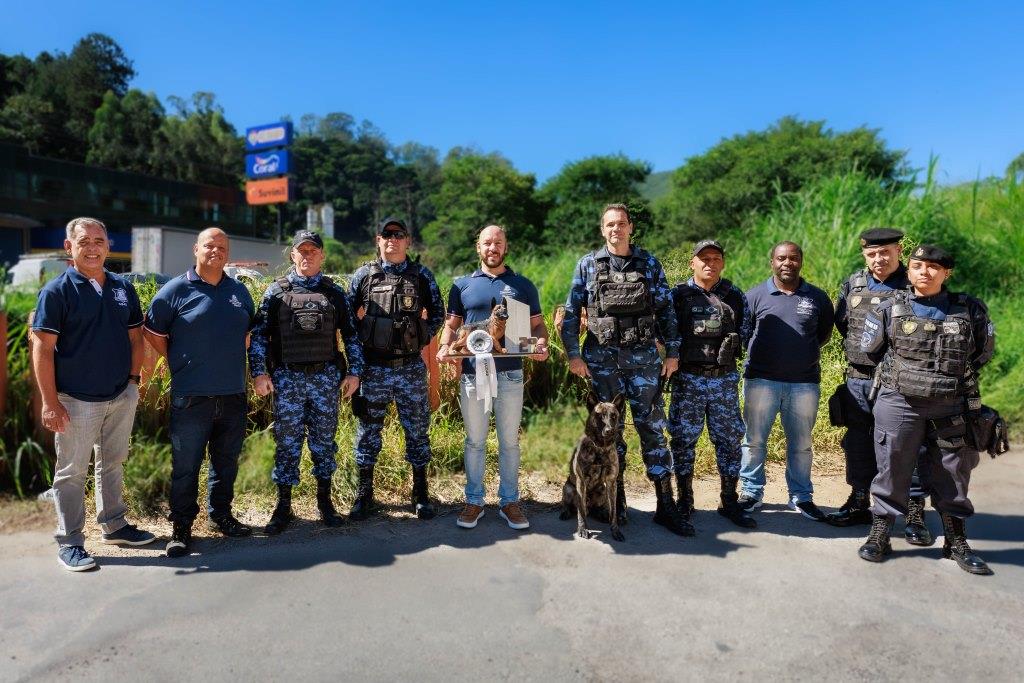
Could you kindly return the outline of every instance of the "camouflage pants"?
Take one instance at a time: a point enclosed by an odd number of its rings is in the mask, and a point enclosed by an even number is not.
[[[616,395],[621,394],[625,396],[631,412],[633,423],[640,438],[642,454],[649,478],[657,479],[670,472],[672,467],[671,455],[666,443],[665,432],[667,425],[659,383],[661,364],[657,363],[649,366],[636,368],[622,368],[600,364],[588,365],[591,375],[593,388],[602,401],[612,401]],[[626,442],[620,437],[617,447],[620,466],[625,464]],[[625,414],[620,415],[620,426],[624,424]]]
[[[299,465],[303,441],[307,442],[313,462],[312,473],[318,479],[330,479],[337,466],[335,456],[337,451],[336,434],[338,422],[339,394],[341,377],[339,368],[330,364],[322,371],[312,374],[279,368],[272,372],[274,391],[274,435],[276,443],[275,462],[272,478],[275,483],[293,486],[299,484]]]
[[[716,457],[719,474],[724,477],[738,477],[741,459],[741,444],[745,428],[740,411],[738,390],[739,372],[731,372],[721,377],[711,378],[680,372],[673,377],[669,413],[669,424],[668,428],[675,472],[679,474],[692,474],[695,460],[695,447],[706,421],[710,438],[715,447]]]
[[[358,466],[374,465],[382,447],[382,431],[388,404],[394,402],[405,437],[406,459],[413,467],[425,466],[429,461],[431,456],[428,433],[430,414],[428,398],[427,371],[422,361],[418,361],[400,368],[386,368],[367,364],[361,377],[360,392],[353,405],[357,420],[355,442],[355,459]]]

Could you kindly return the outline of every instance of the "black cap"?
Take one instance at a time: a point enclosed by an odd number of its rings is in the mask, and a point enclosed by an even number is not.
[[[295,234],[292,243],[292,247],[295,248],[306,242],[311,243],[318,248],[323,249],[323,242],[321,236],[314,231],[304,230],[305,231],[300,231]]]
[[[915,248],[908,259],[927,261],[935,263],[945,268],[953,269],[955,262],[953,256],[939,246],[926,244],[922,244]]]
[[[725,251],[723,246],[718,241],[711,239],[705,239],[696,243],[693,250],[693,255],[696,256],[704,249],[708,248],[712,248],[717,250],[724,256]]]
[[[391,217],[386,217],[379,223],[377,233],[379,235],[383,235],[386,229],[390,226],[395,226],[408,234],[408,229],[403,221],[397,218]]]
[[[894,243],[898,243],[904,236],[903,232],[893,228],[877,227],[866,230],[860,234],[860,246],[864,248],[872,246],[882,246]]]

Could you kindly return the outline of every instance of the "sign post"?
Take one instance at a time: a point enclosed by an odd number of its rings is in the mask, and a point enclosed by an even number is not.
[[[246,184],[246,197],[249,205],[285,204],[291,200],[293,192],[288,175],[291,169],[291,159],[289,147],[292,141],[293,129],[291,122],[286,121],[247,128],[245,136],[245,141],[247,154],[245,158],[246,174],[249,179]],[[284,207],[278,207],[276,240],[279,245],[283,237],[283,217]]]

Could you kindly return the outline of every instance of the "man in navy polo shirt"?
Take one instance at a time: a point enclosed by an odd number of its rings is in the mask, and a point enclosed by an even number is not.
[[[457,279],[451,288],[448,299],[448,316],[442,334],[438,357],[439,362],[458,362],[448,356],[448,348],[463,324],[485,321],[490,317],[494,304],[509,298],[527,304],[530,312],[531,336],[538,338],[536,352],[531,358],[542,361],[547,359],[547,332],[536,287],[525,277],[514,272],[504,264],[508,246],[504,228],[492,224],[481,231],[476,248],[481,260],[480,268],[471,275]],[[529,522],[519,506],[518,480],[520,460],[519,435],[523,401],[523,366],[521,357],[505,358],[498,356],[494,359],[498,394],[493,397],[492,404],[498,441],[499,487],[499,514],[512,529],[528,529]],[[489,418],[484,397],[478,395],[476,359],[463,359],[460,386],[460,404],[466,432],[465,444],[466,504],[456,523],[462,528],[473,528],[484,513],[484,472],[486,442],[489,429]]]
[[[742,447],[741,473],[742,493],[738,503],[747,511],[760,507],[765,481],[766,443],[776,416],[780,414],[787,445],[786,477],[789,494],[789,507],[815,521],[823,521],[825,516],[813,502],[813,488],[811,482],[812,450],[812,430],[816,420],[820,391],[820,348],[830,340],[834,316],[832,305],[827,293],[800,278],[803,259],[802,248],[794,242],[784,241],[775,245],[770,253],[772,276],[745,294],[756,324],[749,344],[744,375],[744,419],[746,430]]]
[[[104,544],[146,545],[156,537],[127,523],[123,492],[123,463],[128,454],[129,440],[139,395],[138,386],[143,350],[141,307],[133,284],[103,269],[110,246],[105,225],[94,218],[75,218],[67,224],[65,246],[73,263],[64,273],[47,283],[40,291],[33,321],[32,365],[43,401],[41,415],[43,426],[55,433],[56,462],[53,489],[58,525],[56,536],[59,562],[70,571],[85,571],[97,565],[84,549],[85,485],[90,461],[95,451],[95,477],[97,520],[103,531]]]
[[[173,533],[166,550],[168,557],[180,557],[189,553],[193,521],[200,511],[197,502],[199,474],[205,454],[209,447],[208,490],[208,516],[211,526],[227,536],[248,536],[252,530],[232,516],[233,487],[246,425],[246,338],[255,316],[254,304],[246,286],[223,273],[229,252],[228,236],[219,228],[212,227],[200,232],[193,248],[197,265],[164,285],[152,301],[145,321],[145,337],[157,352],[166,357],[171,376],[170,434],[172,449],[172,475],[169,518],[173,523]]]

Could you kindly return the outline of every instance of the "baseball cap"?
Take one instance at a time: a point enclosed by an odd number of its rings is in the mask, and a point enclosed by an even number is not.
[[[712,248],[717,250],[724,256],[725,251],[723,246],[718,241],[711,239],[705,239],[696,243],[693,250],[693,255],[696,256],[704,249],[708,248]]]
[[[300,231],[295,234],[292,243],[292,247],[295,248],[306,242],[311,243],[318,248],[322,249],[324,245],[321,237],[318,233],[307,230]]]
[[[378,225],[377,235],[383,235],[388,228],[391,227],[399,229],[407,233],[409,232],[404,222],[397,218],[391,217],[385,217]]]

